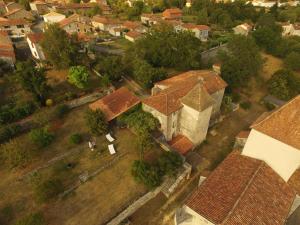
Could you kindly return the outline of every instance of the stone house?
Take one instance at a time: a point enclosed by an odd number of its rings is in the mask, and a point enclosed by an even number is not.
[[[182,16],[182,11],[178,8],[172,8],[164,10],[162,14],[162,18],[166,20],[180,20]]]
[[[210,29],[211,28],[205,25],[198,25],[190,23],[183,23],[180,27],[179,29],[181,30],[192,31],[190,32],[194,33],[195,37],[201,40],[202,41],[207,41],[208,39]]]
[[[251,127],[251,131],[244,148],[241,155],[243,155],[263,160],[287,182],[291,177],[300,167],[300,95],[299,95],[278,109],[274,111],[264,114],[260,117],[257,120]]]
[[[77,33],[90,33],[94,31],[93,27],[91,23],[90,18],[82,16],[78,14],[74,14],[64,19],[59,22],[59,26],[63,29],[68,33],[70,34]]]
[[[28,34],[26,39],[31,51],[33,57],[38,60],[42,60],[41,61],[46,59],[43,51],[40,45],[40,43],[43,37],[43,33],[30,33],[32,34]]]
[[[54,23],[58,23],[66,18],[66,16],[62,14],[55,12],[50,12],[50,13],[43,15],[43,16],[45,23],[50,24]]]
[[[207,70],[200,70],[196,71],[189,71],[156,83],[152,89],[152,95],[146,99],[143,100],[143,109],[151,114],[158,119],[161,125],[160,129],[166,141],[172,141],[172,139],[179,135],[185,136],[194,146],[200,144],[206,137],[209,124],[211,118],[217,116],[219,112],[225,89],[227,85],[215,72]]]
[[[146,27],[142,25],[142,23],[134,21],[125,21],[122,25],[123,28],[128,31],[135,31],[140,33],[144,33],[148,30],[147,29]]]
[[[6,31],[11,38],[18,38],[23,37],[27,34],[31,32],[30,23],[27,21],[23,19],[13,19],[1,18],[0,16],[0,31]]]
[[[121,28],[122,28],[122,22],[116,19],[111,19],[109,18],[96,15],[92,19],[92,26],[96,29],[100,29],[98,30],[109,32],[110,29]]]
[[[147,14],[145,13],[141,15],[141,21],[144,25],[151,26],[155,25],[161,22],[162,18],[161,14],[149,14],[149,13]]]
[[[30,11],[26,11],[25,9],[21,8],[19,9],[14,9],[9,11],[5,14],[4,15],[5,18],[12,19],[22,19],[33,20],[34,18],[34,17]]]
[[[9,37],[8,33],[5,31],[0,31],[0,59],[8,63],[9,65],[14,66],[14,64],[16,60],[13,44]]]
[[[237,25],[237,26],[233,28],[234,34],[247,36],[252,29],[252,26],[246,23],[242,23],[244,24]]]
[[[130,31],[128,32],[124,35],[125,39],[130,40],[128,41],[134,42],[143,36],[143,34],[136,31]]]
[[[300,23],[293,23],[295,24],[288,23],[284,23],[281,25],[283,29],[282,34],[284,36],[300,36]]]

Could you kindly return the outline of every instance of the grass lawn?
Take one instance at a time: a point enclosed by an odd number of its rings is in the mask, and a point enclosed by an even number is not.
[[[147,191],[144,186],[135,182],[131,175],[131,166],[134,160],[138,159],[139,155],[135,145],[136,136],[127,129],[115,130],[114,134],[116,138],[115,143],[117,154],[112,156],[109,153],[107,148],[108,142],[104,136],[96,137],[96,151],[92,152],[88,149],[87,141],[91,138],[85,124],[84,115],[87,105],[73,110],[63,119],[51,125],[51,129],[55,135],[55,141],[49,146],[39,152],[38,156],[25,168],[11,170],[4,165],[0,165],[0,171],[1,177],[0,184],[0,224],[7,225],[24,215],[39,210],[43,212],[49,225],[79,224],[84,225],[101,224],[110,219],[123,209],[130,203]],[[74,154],[70,154],[62,160],[56,162],[51,164],[47,167],[39,170],[40,175],[44,178],[49,177],[56,177],[62,180],[66,189],[79,182],[78,175],[88,172],[90,174],[109,162],[122,153],[126,153],[120,160],[113,163],[112,166],[105,169],[90,180],[83,184],[73,192],[62,199],[43,204],[39,204],[35,202],[31,183],[29,179],[17,180],[23,175],[37,167],[44,165],[48,160],[75,149],[79,149]],[[79,133],[83,135],[84,141],[78,145],[71,144],[68,139],[72,133]],[[29,142],[28,138],[25,134],[17,138],[23,143],[26,148],[33,147]],[[156,147],[145,157],[151,158],[160,154],[161,149]],[[12,218],[6,221],[8,216],[1,212],[5,208],[10,208],[13,213]],[[71,168],[66,168],[70,162],[74,166]]]
[[[268,54],[264,53],[262,53],[262,56],[265,62],[262,70],[261,75],[265,81],[269,80],[274,73],[278,70],[283,68],[284,67],[283,62],[282,60],[278,58]]]

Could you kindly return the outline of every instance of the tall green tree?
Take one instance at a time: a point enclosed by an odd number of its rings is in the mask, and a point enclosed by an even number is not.
[[[287,55],[284,61],[288,68],[292,69],[293,70],[300,70],[300,53],[296,52],[291,52],[291,53]]]
[[[106,75],[107,75],[111,82],[112,81],[116,81],[120,79],[123,74],[124,76],[124,66],[122,61],[122,57],[118,56],[107,56],[105,57],[101,57],[96,67],[96,68],[101,74]]]
[[[222,62],[221,75],[224,79],[229,84],[231,88],[235,88],[247,86],[250,77],[256,75],[261,68],[262,64],[262,59],[258,48],[253,38],[239,35],[234,35],[228,44],[228,51],[220,53],[220,58]]]
[[[70,36],[62,29],[56,24],[49,25],[44,33],[44,36],[41,42],[42,49],[45,54],[47,59],[55,68],[59,69],[63,69],[75,64],[78,60],[78,50],[77,37],[73,35]]]
[[[85,118],[87,125],[89,128],[92,134],[96,135],[100,135],[105,133],[106,131],[107,133],[108,125],[108,124],[102,111],[98,110],[100,109],[94,110],[90,110],[90,109],[86,111]]]
[[[45,74],[45,70],[42,68],[36,68],[33,63],[32,61],[28,61],[24,62],[21,62],[16,65],[17,68],[16,71],[17,78],[20,83],[25,90],[32,93],[33,97],[40,103],[43,105],[45,104],[45,101],[50,89],[50,88],[47,83],[47,80]]]

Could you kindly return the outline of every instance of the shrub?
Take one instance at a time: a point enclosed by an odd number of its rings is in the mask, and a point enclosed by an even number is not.
[[[4,127],[3,126],[0,130],[0,143],[6,142],[7,141],[14,137],[22,132],[21,126],[16,124],[11,124],[13,125],[8,125]]]
[[[81,89],[83,89],[87,87],[88,83],[89,74],[87,68],[83,66],[74,66],[69,69],[68,80],[70,83]]]
[[[81,134],[76,133],[76,134],[71,135],[69,139],[70,143],[73,144],[80,144],[82,142],[82,138]]]
[[[182,165],[183,164],[183,160],[179,154],[175,152],[164,152],[160,158],[158,160],[158,164],[159,168],[163,175],[175,176],[177,174],[178,170]]]
[[[43,217],[42,213],[38,212],[39,213],[32,213],[18,220],[14,225],[44,225],[45,223],[44,217]]]
[[[39,128],[31,131],[29,135],[33,143],[37,145],[38,147],[42,148],[47,146],[50,145],[54,138],[54,136],[53,134],[49,132],[47,128]]]
[[[156,187],[160,185],[161,181],[161,177],[159,169],[157,167],[149,165],[149,164],[143,161],[139,161],[137,160],[135,161],[134,161],[131,172],[136,181],[144,184],[149,188],[151,189]]]
[[[46,179],[48,180],[40,181],[36,182],[34,185],[34,193],[37,201],[41,203],[47,202],[48,201],[58,196],[59,193],[63,192],[64,188],[62,182],[58,179]]]
[[[300,53],[295,52],[291,52],[291,53],[287,55],[284,61],[287,66],[288,67],[293,70],[300,70]]]
[[[70,109],[67,105],[63,104],[60,104],[62,105],[58,105],[55,109],[55,113],[54,111],[56,117],[61,118],[70,111]]]
[[[240,106],[245,110],[246,110],[250,109],[252,104],[250,103],[252,102],[246,101],[248,102],[244,102],[240,103]]]
[[[87,125],[89,128],[92,134],[96,135],[100,135],[105,133],[107,131],[108,127],[107,121],[105,119],[103,112],[97,109],[98,110],[90,110],[90,109],[86,111],[86,113],[85,117]]]
[[[272,104],[268,102],[264,101],[264,103],[265,107],[269,110],[267,111],[271,111],[276,108],[275,107],[273,104]]]
[[[1,158],[10,165],[11,168],[23,166],[29,162],[32,158],[32,153],[30,150],[30,148],[28,148],[22,143],[16,140],[12,140],[8,142],[8,143],[1,145],[0,150]]]

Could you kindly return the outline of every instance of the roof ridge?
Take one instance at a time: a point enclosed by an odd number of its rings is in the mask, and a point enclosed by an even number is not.
[[[270,113],[270,114],[256,124],[251,125],[251,126],[250,128],[256,129],[253,127],[255,127],[266,121],[268,119],[275,114],[276,114],[284,109],[298,98],[300,98],[300,95],[298,95],[296,96],[285,104],[283,105],[279,108]],[[259,119],[259,118],[260,117],[256,118]]]
[[[231,214],[232,215],[240,201],[245,194],[249,187],[252,183],[254,179],[265,163],[264,161],[261,161],[257,169],[251,178],[241,194],[235,203],[230,211],[225,218],[222,223],[226,222],[229,218]]]

